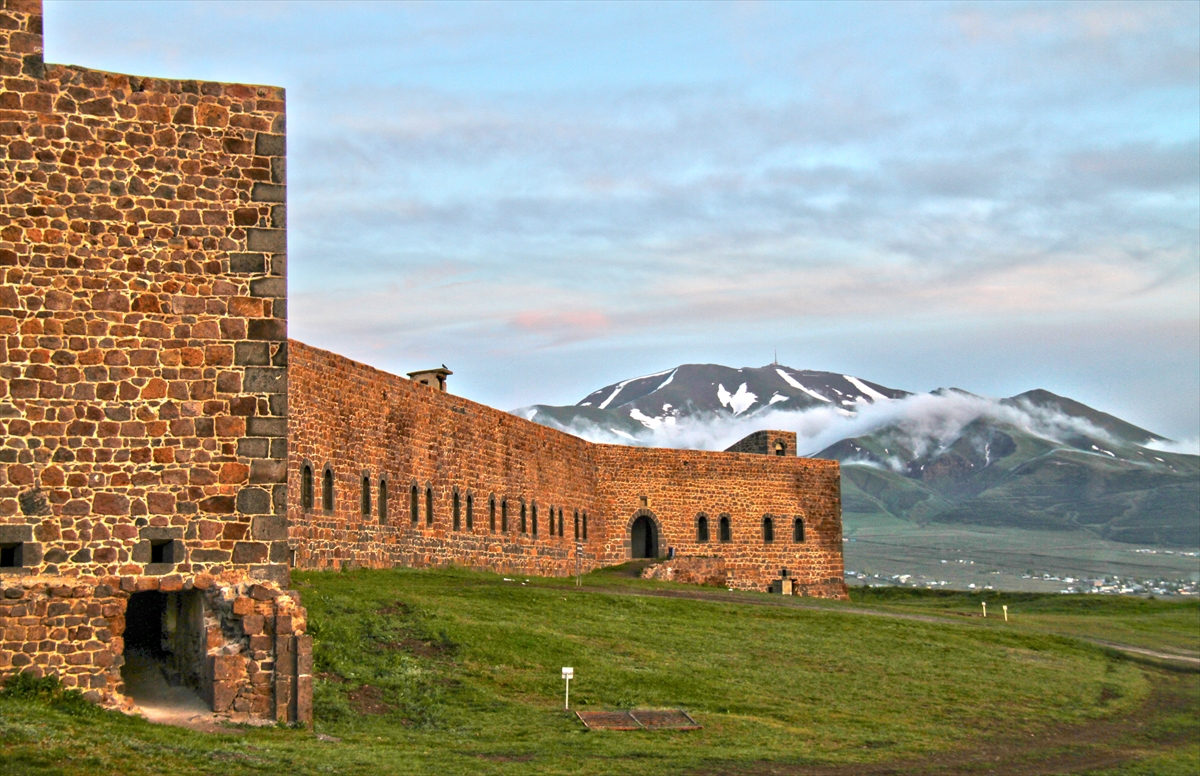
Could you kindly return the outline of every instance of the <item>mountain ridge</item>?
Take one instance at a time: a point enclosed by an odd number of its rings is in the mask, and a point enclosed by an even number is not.
[[[606,385],[568,406],[533,405],[513,412],[529,419],[598,441],[718,449],[755,430],[771,427],[797,431],[800,453],[843,462],[843,506],[847,517],[888,516],[923,525],[946,524],[1084,531],[1112,541],[1200,547],[1200,457],[1162,450],[1167,438],[1040,387],[998,400],[953,387],[917,394],[841,373],[798,369],[775,363],[762,367],[733,368],[715,364],[690,364]]]

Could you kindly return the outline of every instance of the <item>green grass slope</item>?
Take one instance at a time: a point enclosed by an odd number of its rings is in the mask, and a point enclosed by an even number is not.
[[[981,742],[1006,741],[1020,749],[1048,732],[1095,728],[1139,714],[1157,681],[1148,669],[1092,645],[1032,627],[977,620],[931,610],[914,619],[862,615],[860,604],[815,601],[797,609],[762,594],[729,593],[725,600],[705,601],[645,596],[697,594],[696,588],[641,582],[613,573],[589,575],[582,591],[567,580],[505,581],[494,575],[461,571],[394,570],[296,574],[315,640],[317,733],[270,727],[217,736],[160,727],[89,708],[64,696],[0,697],[0,761],[6,774],[292,773],[387,774],[562,774],[801,773],[808,766],[924,761],[928,758],[971,756]],[[562,710],[561,666],[575,667],[572,700],[576,708],[684,707],[705,727],[695,732],[589,732]],[[1130,757],[1153,756],[1166,773],[1181,773],[1199,749],[1177,745],[1178,719],[1163,717],[1164,738],[1144,740]],[[906,603],[874,600],[864,605],[882,613]]]

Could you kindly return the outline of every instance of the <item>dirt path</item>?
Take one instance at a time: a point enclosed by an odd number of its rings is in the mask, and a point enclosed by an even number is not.
[[[974,615],[951,613],[942,616],[915,614],[877,610],[848,606],[833,607],[811,603],[796,597],[760,598],[713,590],[680,590],[670,589],[658,590],[612,587],[583,586],[569,589],[581,592],[708,601],[719,603],[781,607],[841,614],[854,614],[939,624],[958,621],[950,618],[958,614],[965,623],[977,619]],[[1200,657],[1165,652],[1080,636],[1071,635],[1067,637],[1126,653],[1179,663],[1193,668],[1200,667]]]
[[[165,677],[158,660],[132,649],[125,657],[126,662],[122,669],[122,675],[126,685],[126,693],[136,704],[134,711],[150,722],[188,728],[205,732],[233,732],[216,717],[202,698],[192,689],[182,686],[171,686]]]
[[[828,766],[805,764],[757,763],[750,765],[717,763],[693,772],[693,776],[915,776],[966,776],[980,774],[991,776],[1059,776],[1115,767],[1159,751],[1186,743],[1193,733],[1189,730],[1154,734],[1156,723],[1168,715],[1186,713],[1195,716],[1198,712],[1195,675],[1154,672],[1155,686],[1148,701],[1135,713],[1114,720],[1099,720],[1080,725],[1064,725],[1027,738],[1005,737],[984,739],[966,749],[880,763]]]

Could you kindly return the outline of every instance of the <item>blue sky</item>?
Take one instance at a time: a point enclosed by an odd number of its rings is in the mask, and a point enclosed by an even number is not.
[[[531,3],[111,3],[46,1],[46,59],[137,74],[283,85],[288,91],[291,335],[397,373],[444,362],[454,370],[453,391],[496,406],[573,403],[601,385],[691,361],[758,367],[774,357],[791,366],[845,372],[910,391],[955,386],[996,397],[1042,386],[1176,438],[1195,439],[1200,428],[1200,3]]]

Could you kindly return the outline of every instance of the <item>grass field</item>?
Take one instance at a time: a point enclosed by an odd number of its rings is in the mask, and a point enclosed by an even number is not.
[[[67,694],[27,688],[0,697],[0,771],[7,774],[292,773],[583,774],[774,773],[1007,773],[1193,774],[1200,764],[1196,717],[1200,707],[1200,674],[1163,671],[1068,635],[1122,636],[1187,652],[1200,638],[1200,605],[1088,598],[1089,609],[1055,596],[1012,597],[1013,623],[970,617],[979,600],[963,593],[937,597],[858,590],[851,604],[790,599],[806,607],[783,606],[781,597],[644,582],[611,571],[588,575],[581,591],[569,580],[505,581],[494,575],[455,570],[398,570],[294,575],[309,612],[316,657],[316,733],[284,728],[241,728],[218,735],[168,728],[92,708]],[[588,732],[562,708],[561,666],[573,665],[572,706],[586,709],[685,708],[704,728],[693,732]],[[698,593],[718,600],[657,597]]]

